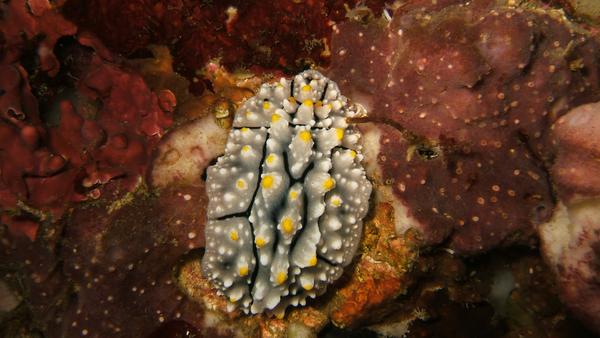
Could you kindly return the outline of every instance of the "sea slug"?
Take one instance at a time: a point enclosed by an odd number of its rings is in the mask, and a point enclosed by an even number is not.
[[[247,313],[269,313],[283,315],[288,305],[304,305],[307,297],[313,298],[325,292],[327,285],[338,279],[355,254],[362,232],[362,220],[368,212],[372,187],[361,165],[362,158],[359,132],[347,120],[364,113],[341,95],[337,84],[313,69],[297,74],[292,80],[282,78],[279,82],[263,84],[256,95],[243,103],[236,113],[224,153],[215,164],[207,169],[208,219],[206,230],[206,251],[202,261],[203,271],[220,293],[229,299],[231,309],[238,307]]]

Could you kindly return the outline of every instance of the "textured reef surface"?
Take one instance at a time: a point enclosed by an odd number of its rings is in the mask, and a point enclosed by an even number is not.
[[[467,254],[486,251],[494,247],[528,240],[537,226],[551,216],[554,206],[549,175],[543,164],[553,157],[553,149],[548,140],[548,127],[573,106],[599,99],[598,42],[565,25],[564,18],[535,10],[504,8],[493,9],[479,1],[467,6],[452,6],[426,16],[402,7],[386,26],[374,24],[367,26],[352,22],[342,23],[334,34],[332,52],[336,55],[330,73],[344,91],[371,111],[372,125],[366,126],[379,141],[379,153],[374,161],[379,168],[382,182],[389,188],[399,208],[422,233],[427,243],[439,243],[446,240],[452,249]]]
[[[245,101],[235,115],[224,155],[207,171],[208,221],[206,228],[207,249],[203,259],[203,272],[231,302],[243,308],[245,312],[260,313],[268,309],[282,317],[288,305],[305,305],[307,296],[312,298],[325,292],[326,286],[340,277],[344,268],[352,261],[362,235],[362,220],[368,211],[371,186],[360,163],[361,159],[358,131],[347,123],[349,118],[358,117],[357,107],[350,105],[346,97],[342,96],[337,85],[318,72],[310,70],[297,75],[291,80],[281,79],[278,83],[261,85],[257,95]]]
[[[386,0],[193,1],[189,0],[8,0],[0,3],[0,337],[349,337],[403,336],[414,337],[592,337],[600,332],[599,248],[600,68],[600,6],[597,0]],[[346,119],[349,124],[316,126],[330,112],[320,84],[301,76],[293,87],[294,74],[318,74],[336,84],[358,113],[365,107],[370,114]],[[366,195],[339,193],[340,209],[333,198],[343,181],[318,163],[335,168],[338,159],[369,180],[373,191],[366,206]],[[281,206],[261,233],[233,227],[272,208],[277,195],[297,190],[307,193],[311,188],[317,198]],[[318,224],[322,240],[299,241],[315,222],[300,222],[310,203],[323,208]],[[312,271],[328,263],[345,267],[323,281]],[[354,222],[342,217],[351,197],[355,199]],[[274,249],[260,268],[259,245]],[[306,160],[307,146],[306,140],[323,157]],[[228,254],[249,266],[218,263]],[[219,246],[242,251],[219,254]],[[231,171],[227,178],[218,176],[221,168]],[[255,287],[261,277],[266,287],[260,291]],[[282,155],[294,147],[297,157]],[[218,222],[229,228],[217,234]],[[360,131],[360,140],[348,139]]]

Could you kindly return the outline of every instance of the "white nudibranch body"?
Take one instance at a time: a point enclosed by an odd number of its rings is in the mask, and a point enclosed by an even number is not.
[[[362,219],[367,215],[372,187],[361,165],[362,158],[359,132],[346,119],[357,116],[356,110],[340,92],[337,84],[316,71],[309,70],[296,75],[292,80],[282,79],[276,83],[263,84],[256,95],[243,103],[236,113],[224,155],[207,171],[208,221],[206,228],[206,249],[202,264],[203,271],[220,293],[228,298],[231,309],[238,307],[247,313],[267,312],[282,315],[288,305],[304,305],[307,297],[313,298],[325,292],[327,285],[338,279],[355,254],[362,232]]]

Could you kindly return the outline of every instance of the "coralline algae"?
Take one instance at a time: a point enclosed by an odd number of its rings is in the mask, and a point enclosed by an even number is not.
[[[288,305],[304,305],[307,297],[314,297],[324,292],[328,284],[340,277],[343,267],[350,263],[356,251],[362,232],[362,220],[368,210],[371,186],[360,163],[362,159],[359,142],[360,134],[346,119],[358,116],[358,109],[342,96],[336,84],[315,70],[309,70],[295,76],[292,80],[282,79],[274,84],[264,84],[255,96],[246,101],[237,111],[223,157],[207,170],[208,222],[206,229],[206,250],[203,260],[203,271],[220,293],[226,295],[231,303],[230,308],[239,307],[246,313],[260,313],[266,311],[281,315]]]

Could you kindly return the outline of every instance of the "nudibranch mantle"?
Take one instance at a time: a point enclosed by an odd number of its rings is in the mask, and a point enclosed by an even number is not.
[[[362,232],[362,220],[368,211],[372,187],[361,164],[362,158],[359,131],[346,120],[364,113],[342,96],[336,83],[314,70],[306,70],[290,80],[282,78],[279,82],[263,84],[256,95],[243,103],[236,113],[224,153],[215,164],[207,169],[208,221],[206,228],[206,249],[202,263],[203,272],[220,293],[229,299],[229,309],[240,308],[246,313],[259,313],[266,312],[282,315],[288,306],[304,305],[307,297],[313,298],[325,292],[327,285],[338,279],[355,254]]]

